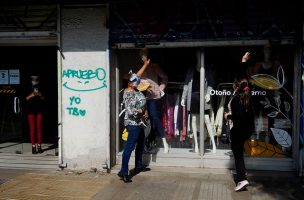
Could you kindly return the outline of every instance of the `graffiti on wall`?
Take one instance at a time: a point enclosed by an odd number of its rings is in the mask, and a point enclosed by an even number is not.
[[[79,97],[73,96],[69,98],[69,105],[66,109],[68,110],[68,113],[69,115],[78,116],[82,117],[86,115],[86,111],[85,109],[81,109],[77,106],[80,106],[81,100],[81,98]]]
[[[106,79],[106,71],[102,68],[96,68],[98,69],[80,70],[71,69],[63,70],[62,77],[66,81],[64,82],[63,83],[63,87],[64,87],[69,90],[81,92],[86,92],[98,90],[103,88],[107,88]]]
[[[111,8],[110,41],[113,43],[119,43],[130,42],[139,44],[166,41],[181,41],[207,39],[207,40],[230,39],[269,39],[294,38],[297,25],[297,6],[296,2],[290,3],[283,0],[255,1],[245,3],[236,0],[232,2],[220,0],[213,1],[193,0],[182,0],[174,3],[165,1],[158,0],[151,2],[134,0],[130,1],[113,3]],[[284,9],[277,9],[283,7]]]
[[[63,82],[63,87],[71,91],[79,93],[80,92],[90,92],[98,90],[105,88],[107,88],[106,77],[106,73],[105,69],[101,68],[98,68],[94,69],[88,69],[84,70],[78,69],[79,70],[73,69],[69,69],[63,70],[62,74]],[[80,97],[76,96],[70,96],[69,99],[69,104],[66,108],[67,111],[69,115],[78,117],[82,117],[86,116],[87,112],[87,110],[81,106],[82,104],[82,100]]]

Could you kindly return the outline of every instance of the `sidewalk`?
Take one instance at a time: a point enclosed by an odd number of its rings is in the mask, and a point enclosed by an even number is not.
[[[292,173],[286,172],[256,171],[248,171],[248,177],[250,184],[245,192],[234,192],[234,182],[230,170],[220,169],[209,169],[166,167],[152,167],[151,171],[138,174],[132,178],[133,182],[128,184],[122,182],[117,176],[117,169],[112,170],[112,174],[89,172],[55,171],[44,171],[14,170],[0,169],[0,199],[6,199],[23,200],[27,199],[42,200],[55,200],[59,199],[68,200],[155,200],[194,200],[198,199],[203,200],[258,200],[303,199],[304,191],[304,186],[303,181]]]

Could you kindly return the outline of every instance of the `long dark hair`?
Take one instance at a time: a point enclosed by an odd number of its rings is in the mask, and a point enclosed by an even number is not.
[[[128,85],[130,81],[131,73],[129,72],[125,74],[124,74],[122,78],[122,88],[124,89],[128,88]]]
[[[248,82],[248,80],[243,78],[243,79],[238,80],[236,81],[236,85],[238,88],[237,92],[240,98],[240,103],[243,107],[244,105],[245,110],[248,111],[250,105],[250,101],[251,95],[250,88]]]

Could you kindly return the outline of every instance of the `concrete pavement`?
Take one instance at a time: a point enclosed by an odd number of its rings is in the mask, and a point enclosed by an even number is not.
[[[27,199],[42,200],[55,199],[74,200],[160,200],[195,200],[197,199],[208,200],[270,200],[303,199],[304,193],[304,182],[293,173],[289,172],[253,171],[248,171],[248,177],[250,184],[246,191],[238,192],[234,192],[234,181],[230,170],[220,169],[206,169],[192,168],[170,167],[152,167],[151,171],[138,174],[132,178],[133,182],[128,184],[122,182],[117,175],[117,167],[109,174],[101,172],[84,172],[78,171],[74,172],[66,170],[61,171],[31,170],[18,170],[0,169],[0,199],[6,199],[23,200]]]

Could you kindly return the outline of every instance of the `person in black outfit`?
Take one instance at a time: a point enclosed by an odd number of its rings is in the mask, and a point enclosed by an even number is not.
[[[246,170],[244,160],[244,147],[245,141],[249,139],[255,128],[254,119],[254,115],[252,103],[251,93],[246,75],[247,74],[242,73],[238,74],[234,83],[234,95],[228,104],[229,112],[225,114],[225,118],[232,120],[233,124],[231,130],[231,148],[234,156],[235,162],[235,168],[237,173],[236,180],[237,184],[234,191],[240,191],[246,188],[249,184],[249,183],[246,177]],[[246,53],[243,57],[242,62],[242,68],[245,64],[250,57],[250,53]],[[240,72],[244,72],[246,70],[240,70]]]
[[[26,111],[28,120],[29,122],[30,136],[32,147],[32,154],[42,153],[43,152],[41,147],[42,139],[42,126],[43,118],[44,102],[44,98],[41,92],[39,81],[39,77],[37,76],[31,76],[31,81],[32,85],[31,89],[26,97],[27,103]]]

